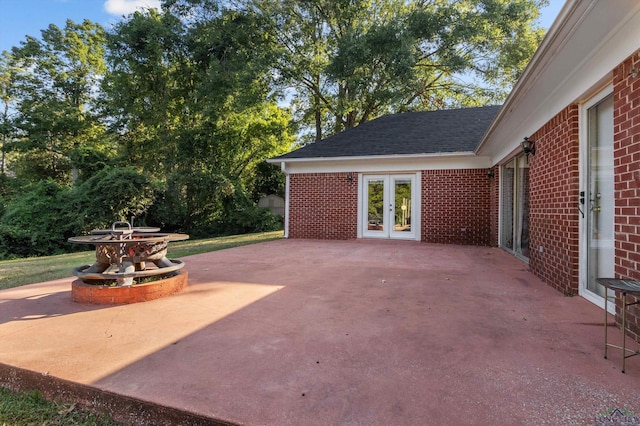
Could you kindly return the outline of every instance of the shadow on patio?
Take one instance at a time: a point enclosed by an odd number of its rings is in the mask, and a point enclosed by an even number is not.
[[[595,417],[616,407],[640,413],[640,359],[629,359],[626,375],[620,372],[619,353],[612,352],[608,360],[603,359],[602,309],[579,297],[564,297],[529,273],[525,264],[499,249],[392,241],[328,241],[282,240],[183,258],[189,271],[189,288],[183,294],[141,304],[96,309],[75,305],[68,299],[52,298],[52,312],[70,313],[27,322],[9,321],[0,325],[0,362],[127,396],[225,421],[247,425],[502,424],[594,424]],[[16,293],[39,289],[37,285],[1,291],[3,317],[16,305],[10,301]],[[69,288],[71,279],[55,284],[61,289]],[[618,329],[611,332],[621,339]]]

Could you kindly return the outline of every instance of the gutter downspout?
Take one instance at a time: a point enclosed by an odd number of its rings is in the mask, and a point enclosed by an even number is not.
[[[286,179],[285,184],[285,198],[284,221],[284,238],[287,239],[289,235],[289,211],[290,189],[290,177],[286,169],[286,162],[282,161],[281,164],[281,170],[285,175]]]

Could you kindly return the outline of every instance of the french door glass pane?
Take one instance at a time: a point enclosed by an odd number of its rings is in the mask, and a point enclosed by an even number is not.
[[[614,277],[615,271],[614,220],[614,178],[613,169],[614,165],[613,144],[613,98],[611,96],[588,110],[589,133],[589,168],[588,209],[587,216],[589,232],[588,237],[589,241],[588,246],[589,253],[588,262],[589,277],[586,289],[603,297],[605,291],[595,280],[600,277]]]
[[[377,230],[384,231],[384,222],[385,218],[384,211],[384,179],[380,179],[374,180],[372,179],[367,181],[368,185],[367,192],[368,190],[368,204],[367,208],[368,214],[368,230]]]
[[[394,231],[401,232],[411,232],[411,207],[412,203],[411,198],[412,194],[411,179],[396,179],[394,187],[395,201],[394,211],[395,215]]]

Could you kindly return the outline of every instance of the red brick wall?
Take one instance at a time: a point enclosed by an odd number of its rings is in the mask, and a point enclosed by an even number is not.
[[[531,240],[530,270],[552,286],[566,294],[578,293],[579,250],[578,233],[579,213],[576,208],[579,188],[578,106],[569,106],[546,124],[531,137],[536,143],[536,155],[530,156],[531,200],[530,224]],[[640,69],[640,59],[636,53],[613,70],[614,98],[614,148],[616,277],[640,279],[640,77],[633,78],[631,69]],[[640,342],[640,305],[630,308],[631,335]],[[543,253],[537,249],[544,246]],[[617,306],[618,315],[621,308]]]
[[[633,77],[631,73],[632,68],[640,69],[640,60],[636,54],[618,66],[613,72],[614,84],[614,164],[615,186],[615,239],[616,275],[621,278],[640,279],[640,77]],[[640,308],[636,306],[630,309],[631,317],[630,321],[632,333],[636,339],[640,341]],[[620,305],[616,308],[620,313]]]
[[[422,171],[422,213],[421,239],[426,242],[477,245],[491,245],[491,223],[489,209],[491,182],[497,180],[488,178],[486,169],[465,170]],[[348,182],[348,173],[311,173],[307,174],[290,174],[289,179],[289,238],[327,239],[353,239],[357,237],[357,174],[353,172],[353,183]]]
[[[358,178],[356,173],[352,173],[352,181],[348,180],[349,173],[311,173],[307,174],[290,174],[289,179],[289,238],[326,239],[355,239],[357,235],[357,226]]]
[[[635,79],[628,73],[632,67],[640,67],[637,57],[635,60],[629,59],[614,71],[614,153],[615,195],[616,271],[620,276],[629,278],[640,279],[640,77]]]
[[[571,104],[548,122],[529,139],[535,140],[536,154],[529,156],[530,196],[530,268],[532,272],[556,289],[566,294],[578,294],[579,274],[579,212],[577,208],[579,189],[579,134],[578,123],[579,111],[577,106]]]
[[[490,194],[491,181],[487,176],[487,169],[471,169],[469,170],[430,170],[422,172],[422,204],[421,209],[422,219],[422,242],[475,245],[491,245]]]

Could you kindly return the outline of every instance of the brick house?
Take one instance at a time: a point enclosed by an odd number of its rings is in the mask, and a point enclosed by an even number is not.
[[[596,277],[611,276],[640,279],[640,1],[568,0],[518,82],[502,106],[414,114],[416,123],[400,114],[375,120],[358,135],[357,128],[269,161],[280,164],[287,177],[286,238],[402,238],[428,242],[500,246],[526,262],[534,274],[564,294],[579,295],[603,307],[603,290],[595,281]],[[366,151],[366,138],[387,138],[386,148]],[[640,334],[640,309],[633,314],[631,330],[637,340]],[[526,156],[522,149],[525,136],[535,149]],[[426,143],[421,149],[413,139],[420,133]],[[410,152],[399,150],[404,144],[408,139]],[[437,142],[438,148],[427,148]]]
[[[476,156],[474,151],[498,110],[498,106],[463,109],[406,113],[384,116],[272,160],[281,163],[287,177],[287,202],[285,220],[285,237],[327,239],[392,238],[433,242],[490,245],[489,200],[487,169],[490,165],[489,158]]]

